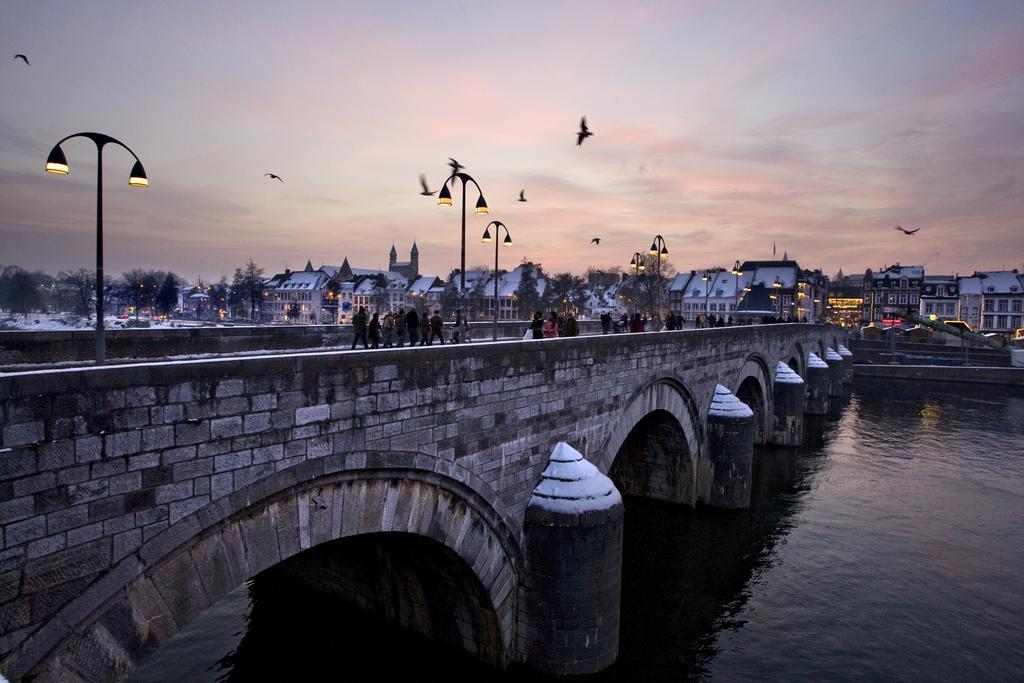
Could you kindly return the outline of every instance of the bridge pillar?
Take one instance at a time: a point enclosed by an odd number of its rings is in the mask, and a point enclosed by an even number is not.
[[[770,443],[781,446],[799,446],[802,440],[802,427],[806,398],[806,387],[803,379],[784,362],[779,362],[777,368],[773,384],[773,421],[770,437]]]
[[[753,465],[754,423],[752,410],[725,387],[718,384],[708,413],[707,424],[707,439],[708,453],[713,471],[710,497],[707,502],[709,506],[734,509],[749,507],[750,502]]]
[[[853,371],[854,357],[852,352],[844,345],[840,343],[838,350],[839,355],[842,357],[844,372],[843,380],[845,384],[852,384],[853,380]]]
[[[828,394],[830,398],[838,398],[843,396],[843,389],[845,372],[845,368],[842,356],[831,348],[827,348],[825,360],[828,365],[829,389]]]
[[[520,593],[519,624],[519,652],[525,664],[549,675],[563,676],[595,673],[611,665],[618,654],[623,524],[623,505],[621,496],[614,483],[567,443],[558,442],[526,508],[523,538],[525,572]]]
[[[830,384],[829,365],[814,353],[809,353],[808,358],[806,372],[807,395],[805,413],[813,415],[823,415],[827,414]]]

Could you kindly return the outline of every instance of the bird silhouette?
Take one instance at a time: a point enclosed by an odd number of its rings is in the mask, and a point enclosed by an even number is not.
[[[521,202],[527,202],[527,200],[524,195],[525,191],[526,190],[521,190],[520,193],[518,201]]]
[[[916,233],[921,228],[917,228],[912,230],[908,230],[900,226],[895,226],[894,229],[901,231],[907,235],[912,235]]]
[[[602,238],[596,237],[591,240],[592,245],[593,244],[595,244],[599,245]]]
[[[13,59],[22,59],[25,63],[25,64],[30,66],[30,63],[27,57],[23,54],[16,54]]]
[[[459,173],[459,171],[465,167],[458,162],[453,158],[449,158],[450,163],[448,164],[452,169],[452,175]]]
[[[430,191],[428,187],[425,174],[420,174],[420,182],[422,189],[421,195],[426,196],[431,196],[437,193],[434,191]]]
[[[283,179],[279,176],[275,174],[271,173],[264,173],[265,176],[270,178],[271,179],[276,179],[283,183]]]
[[[593,135],[589,130],[587,126],[585,116],[581,118],[579,133],[578,131],[577,136],[578,134],[577,146],[580,146],[585,139]]]

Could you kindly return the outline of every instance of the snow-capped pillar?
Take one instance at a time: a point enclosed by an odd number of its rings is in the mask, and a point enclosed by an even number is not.
[[[806,397],[806,390],[804,380],[784,362],[779,362],[777,367],[773,385],[773,422],[770,437],[770,443],[781,446],[799,446],[802,440],[802,428]]]
[[[806,380],[807,394],[805,409],[805,414],[818,415],[827,415],[830,381],[828,364],[815,353],[809,353],[806,371],[807,376]]]
[[[725,387],[718,384],[708,412],[707,425],[707,441],[708,455],[713,471],[711,490],[707,503],[711,506],[725,508],[747,508],[750,503],[753,458],[754,428],[753,411]]]
[[[854,357],[852,352],[844,345],[840,343],[838,350],[843,362],[844,372],[843,380],[845,384],[852,384],[853,380],[853,371]]]
[[[623,524],[623,499],[612,481],[567,443],[558,442],[526,507],[523,540],[525,570],[520,593],[518,638],[520,656],[525,664],[547,674],[561,676],[595,673],[613,664],[618,652]]]
[[[842,397],[845,371],[845,368],[842,356],[831,348],[827,348],[825,360],[829,367],[828,371],[829,383],[829,398]]]

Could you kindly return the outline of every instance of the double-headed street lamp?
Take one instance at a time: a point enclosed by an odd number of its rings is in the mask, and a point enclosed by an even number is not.
[[[634,274],[637,279],[639,278],[639,274],[645,271],[644,257],[638,250],[632,257],[629,266],[634,270]],[[638,294],[635,298],[635,313],[639,313],[639,282],[637,282],[637,288]]]
[[[705,270],[702,279],[705,284],[705,322],[708,323],[709,313],[709,299],[710,295],[712,274],[710,270]]]
[[[437,204],[441,206],[451,206],[453,202],[449,184],[454,185],[454,181],[458,179],[462,181],[461,245],[460,270],[460,308],[464,317],[467,313],[465,307],[466,231],[466,185],[471,182],[476,188],[479,194],[475,209],[475,213],[479,215],[486,215],[489,211],[481,189],[478,183],[468,174],[456,171],[446,180],[439,194]]]
[[[655,257],[656,273],[655,285],[657,288],[654,299],[655,311],[660,317],[660,292],[661,288],[660,271],[660,264],[663,259],[667,259],[669,255],[664,238],[659,234],[655,236],[649,251],[650,254]]]
[[[148,179],[140,160],[134,152],[120,141],[104,134],[89,132],[84,132],[67,136],[58,142],[51,151],[44,167],[46,172],[62,175],[69,175],[69,166],[60,145],[67,140],[77,137],[86,137],[96,144],[98,154],[97,171],[96,293],[96,364],[105,363],[104,306],[103,238],[102,234],[103,222],[103,147],[110,142],[116,144],[127,150],[136,159],[130,173],[129,185],[133,187],[148,187]]]
[[[495,233],[494,237],[495,249],[494,288],[494,308],[493,331],[493,341],[498,341],[499,295],[499,281],[498,260],[499,242],[507,247],[512,245],[512,241],[507,227],[501,221],[493,221],[486,226],[481,239],[482,243],[489,243],[492,241],[489,229],[491,225],[495,226]],[[499,240],[501,228],[505,230],[505,237],[503,241]]]

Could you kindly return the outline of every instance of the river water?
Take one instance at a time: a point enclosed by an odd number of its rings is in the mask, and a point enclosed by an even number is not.
[[[952,385],[858,382],[847,405],[833,416],[807,421],[804,446],[796,452],[766,449],[757,452],[752,508],[741,513],[691,509],[627,498],[620,658],[613,668],[590,679],[598,681],[711,680],[1024,680],[1024,392]],[[365,617],[304,588],[259,579],[225,597],[151,657],[132,677],[132,681],[342,680],[533,680],[528,671],[501,672]]]

